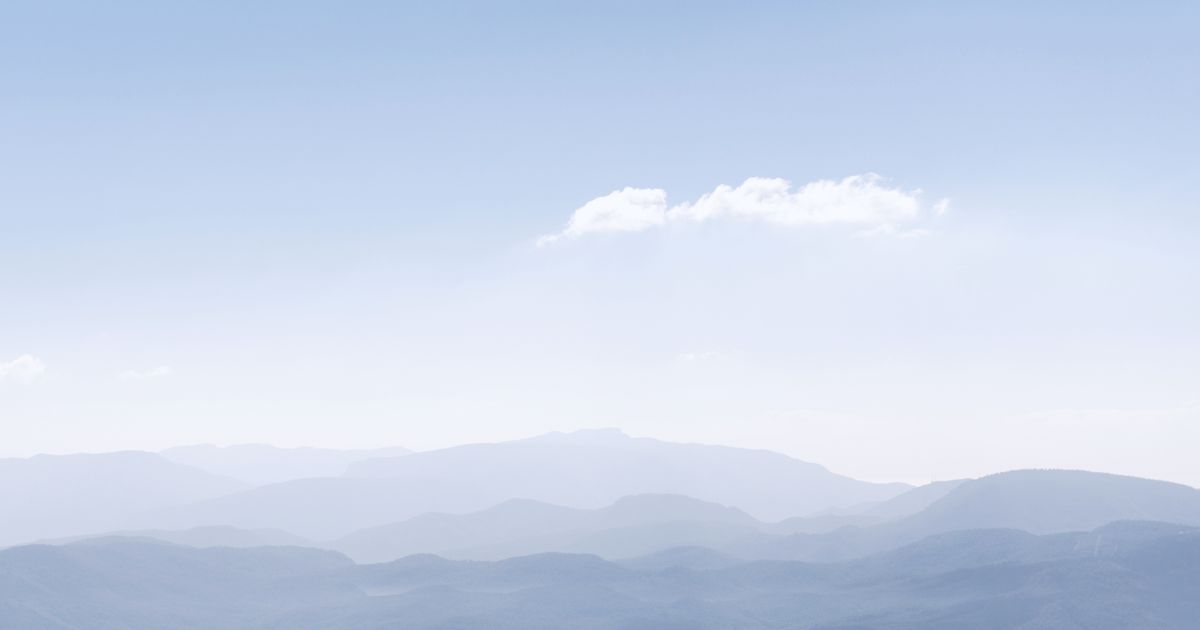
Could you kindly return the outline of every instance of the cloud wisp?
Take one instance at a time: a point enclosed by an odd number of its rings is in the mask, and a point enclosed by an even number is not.
[[[0,363],[0,382],[11,382],[21,385],[28,385],[43,377],[46,371],[46,366],[39,358],[27,354],[5,363]]]
[[[864,233],[905,235],[928,233],[903,229],[931,214],[944,214],[949,208],[948,199],[939,200],[928,210],[921,200],[921,191],[889,186],[880,176],[868,173],[835,180],[816,180],[795,189],[789,181],[779,178],[751,177],[738,186],[721,185],[694,201],[668,206],[666,191],[659,189],[626,188],[592,200],[575,210],[563,231],[541,237],[537,244],[546,245],[591,234],[640,232],[677,223],[699,223],[723,219],[754,221],[787,228],[841,224],[860,228]]]

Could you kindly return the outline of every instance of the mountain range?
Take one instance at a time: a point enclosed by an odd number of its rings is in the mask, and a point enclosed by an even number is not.
[[[878,484],[859,481],[830,472],[822,467],[769,451],[665,442],[627,436],[617,430],[597,430],[565,434],[555,433],[528,439],[492,444],[474,444],[395,457],[368,459],[351,464],[344,476],[298,479],[259,487],[166,510],[143,522],[145,527],[174,529],[216,525],[287,530],[310,539],[334,539],[364,528],[388,524],[432,512],[463,513],[486,509],[514,497],[580,509],[602,508],[626,496],[642,494],[676,494],[735,507],[762,519],[779,519],[827,509],[889,499],[912,488],[904,484]]]
[[[972,530],[936,536],[892,551],[849,562],[823,564],[771,561],[735,562],[691,549],[675,555],[705,563],[664,565],[652,556],[615,564],[587,554],[539,554],[489,562],[449,560],[422,554],[385,564],[358,565],[336,552],[290,547],[196,549],[143,539],[107,538],[61,546],[26,546],[0,551],[0,628],[126,630],[223,628],[227,630],[349,628],[372,630],[401,626],[416,629],[681,628],[945,630],[967,628],[998,629],[1191,630],[1200,614],[1200,531],[1163,523],[1119,522],[1091,532],[1039,536],[1013,530]]]
[[[215,474],[240,480],[248,485],[264,485],[297,479],[339,476],[346,472],[350,465],[363,460],[401,456],[410,453],[408,449],[397,447],[373,449],[345,450],[314,448],[281,448],[263,444],[242,444],[222,447],[206,444],[170,448],[160,452],[162,456],[176,463],[194,467]]]
[[[1001,527],[1039,534],[1090,530],[1118,520],[1150,520],[1200,526],[1200,491],[1179,484],[1081,471],[1027,470],[911,487],[862,483],[775,453],[632,438],[610,429],[396,455],[396,449],[377,451],[278,449],[258,445],[170,449],[163,454],[132,452],[0,460],[0,499],[10,517],[0,521],[0,545],[45,540],[61,543],[110,533],[198,546],[306,545],[337,550],[360,562],[389,561],[413,554],[435,554],[452,559],[489,560],[544,552],[589,553],[616,561],[679,547],[702,547],[736,559],[847,560],[894,548],[943,532]],[[278,477],[296,473],[300,478],[254,486],[243,480],[280,461]],[[781,505],[818,506],[808,513],[786,511]],[[309,477],[323,467],[343,473],[336,476]],[[721,471],[727,478],[719,483],[701,469]],[[217,474],[241,472],[243,479]],[[827,498],[841,491],[843,500]]]
[[[143,452],[118,452],[102,454],[42,455],[24,459],[0,459],[0,542],[0,546],[40,539],[78,535],[126,527],[135,516],[172,506],[181,505],[237,492],[248,487],[244,482],[174,463],[161,455]]]
[[[774,452],[632,438],[612,429],[411,453],[398,449],[355,451],[280,449],[261,445],[180,447],[159,453],[126,452],[0,460],[0,585],[0,629],[297,628],[776,628],[865,629],[1038,628],[1191,628],[1200,611],[1200,490],[1169,482],[1073,470],[1021,470],[918,486],[861,482]]]
[[[360,562],[381,562],[415,554],[430,553],[449,558],[487,560],[552,551],[594,554],[609,558],[637,556],[679,545],[717,546],[748,536],[760,535],[762,523],[740,510],[677,495],[636,495],[623,498],[609,506],[593,510],[583,510],[527,500],[514,499],[482,511],[468,514],[425,514],[398,523],[360,530],[327,545]]]
[[[456,559],[488,560],[545,552],[588,553],[611,559],[645,555],[674,546],[704,546],[735,558],[842,561],[890,549],[945,532],[982,529],[1008,529],[1044,534],[1089,530],[1120,520],[1149,520],[1200,526],[1200,490],[1172,483],[1080,471],[1027,470],[1005,473],[938,486],[936,494],[922,487],[892,500],[897,505],[872,507],[877,515],[868,515],[869,526],[855,526],[827,520],[823,531],[812,522],[824,519],[789,519],[774,523],[760,521],[737,509],[677,495],[641,495],[626,497],[603,509],[581,510],[525,500],[512,500],[482,511],[466,514],[427,514],[393,524],[365,529],[325,544],[361,562],[381,562],[423,552]],[[796,533],[801,522],[814,531]],[[895,514],[886,520],[879,513]]]
[[[1200,526],[1200,490],[1179,484],[1115,475],[1082,471],[1046,470],[1025,470],[1001,473],[959,483],[943,496],[916,513],[868,527],[845,527],[819,534],[795,534],[778,538],[752,541],[726,549],[739,557],[821,561],[838,561],[898,547],[940,533],[965,530],[1006,528],[1040,534],[1090,530],[1119,520],[1150,520]]]

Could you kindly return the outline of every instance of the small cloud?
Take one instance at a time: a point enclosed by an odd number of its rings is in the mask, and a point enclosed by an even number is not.
[[[20,385],[28,385],[41,378],[46,373],[46,366],[40,359],[31,355],[23,355],[7,363],[0,363],[0,382],[13,382]]]
[[[949,200],[941,199],[928,211],[921,202],[921,192],[890,186],[880,176],[869,173],[833,180],[817,180],[796,188],[787,180],[779,178],[751,177],[738,186],[721,185],[692,202],[684,202],[669,208],[665,190],[626,188],[592,200],[575,210],[564,229],[559,233],[541,237],[537,243],[543,245],[600,232],[639,232],[676,223],[695,223],[726,219],[760,222],[786,228],[837,224],[857,226],[864,232],[874,234],[907,234],[901,228],[923,219],[931,212],[937,216],[949,210]]]
[[[128,370],[119,374],[118,378],[123,381],[142,381],[166,377],[173,374],[173,369],[168,366],[161,366],[146,370]]]

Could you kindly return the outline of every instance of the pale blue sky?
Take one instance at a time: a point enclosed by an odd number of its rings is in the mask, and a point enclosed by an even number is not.
[[[439,3],[27,2],[0,7],[0,375],[0,454],[163,447],[184,442],[434,446],[589,426],[621,426],[633,434],[774,448],[866,478],[921,480],[1024,466],[1078,466],[1200,482],[1187,443],[1200,438],[1200,193],[1195,185],[1200,137],[1200,11],[1194,3],[652,3]],[[790,227],[726,220],[627,234],[597,234],[537,247],[588,201],[626,187],[664,189],[673,205],[752,177],[784,178],[796,184],[875,172],[928,207],[948,197],[949,213],[924,212],[918,238],[863,234],[848,226]]]

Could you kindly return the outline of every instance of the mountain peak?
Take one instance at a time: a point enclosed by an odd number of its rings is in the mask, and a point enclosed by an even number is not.
[[[568,432],[549,432],[530,439],[542,442],[549,442],[600,445],[615,445],[626,444],[634,439],[618,428],[612,427],[585,429]]]

